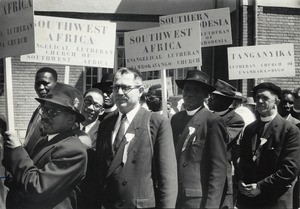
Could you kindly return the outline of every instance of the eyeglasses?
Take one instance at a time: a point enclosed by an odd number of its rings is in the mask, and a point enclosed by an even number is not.
[[[140,86],[135,86],[133,87],[125,85],[113,85],[113,91],[115,92],[119,92],[117,91],[121,88],[124,93],[127,94],[132,90],[135,89],[142,87]]]
[[[84,100],[84,102],[83,102],[85,107],[90,107],[88,106],[93,105],[94,109],[101,109],[102,107],[103,106],[99,104],[95,102],[94,102],[91,100]]]
[[[58,115],[63,112],[63,111],[52,108],[48,108],[42,107],[39,109],[39,114],[43,116],[44,115],[46,115],[52,118],[56,117]]]
[[[282,103],[287,104],[288,102],[289,105],[293,105],[295,103],[293,101],[283,100],[281,100]]]

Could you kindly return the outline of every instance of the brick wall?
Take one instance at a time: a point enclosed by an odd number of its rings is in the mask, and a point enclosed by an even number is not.
[[[19,58],[12,58],[12,73],[13,91],[14,107],[14,111],[15,127],[19,135],[22,139],[25,135],[27,125],[31,117],[32,113],[38,105],[38,103],[35,99],[37,96],[35,92],[34,87],[35,74],[38,69],[42,67],[47,66],[54,68],[58,74],[58,81],[64,83],[64,73],[65,66],[59,65],[53,65],[41,63],[34,63],[20,62]],[[82,92],[83,90],[83,78],[82,71],[83,67],[79,66],[70,66],[69,84],[75,87]],[[4,96],[0,98],[0,112],[6,114],[5,103]]]
[[[258,45],[269,44],[294,43],[296,77],[276,78],[268,78],[258,79],[258,82],[265,81],[272,82],[280,86],[281,88],[293,90],[297,87],[300,87],[300,73],[299,75],[300,60],[300,9],[294,8],[282,8],[262,7],[258,7]]]

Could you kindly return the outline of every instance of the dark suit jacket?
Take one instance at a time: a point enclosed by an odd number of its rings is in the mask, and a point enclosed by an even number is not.
[[[25,148],[27,152],[31,152],[33,148],[40,138],[42,134],[40,128],[41,121],[41,117],[39,114],[39,112],[40,106],[38,106],[32,115],[28,125],[27,128],[25,140]]]
[[[236,159],[238,158],[238,154],[237,141],[238,140],[243,129],[245,124],[243,118],[232,109],[231,109],[221,117],[224,119],[226,125],[226,129],[228,133],[227,150],[228,165],[227,166],[227,179],[226,183],[227,191],[226,190],[227,195],[222,206],[223,207],[228,206],[229,208],[233,208],[233,191],[232,168],[232,162],[237,160]]]
[[[147,110],[141,107],[135,116],[128,128],[126,133],[134,134],[134,138],[130,142],[128,149],[128,154],[126,163],[122,165],[123,152],[117,151],[114,158],[111,158],[112,143],[111,138],[118,114],[111,115],[101,122],[99,128],[96,149],[98,170],[99,187],[98,197],[100,204],[108,208],[116,208],[120,207],[131,208],[144,208],[155,207],[155,205],[159,208],[174,208],[177,194],[177,171],[176,160],[171,129],[168,119],[163,117],[156,113],[152,113],[150,124],[150,131],[154,148],[154,160],[152,160],[151,146],[149,137],[149,133],[145,124],[145,115]],[[153,176],[157,177],[158,187],[156,198],[154,195]],[[154,167],[155,168],[156,175],[154,175]],[[151,165],[154,161],[154,166]]]
[[[293,183],[299,171],[300,161],[300,133],[298,128],[284,119],[278,114],[270,123],[263,136],[267,141],[262,147],[260,157],[257,161],[253,161],[253,151],[255,148],[255,143],[257,136],[258,120],[252,123],[246,127],[240,146],[240,162],[237,170],[238,178],[246,183],[257,183],[262,193],[254,198],[247,197],[241,194],[238,198],[238,204],[239,208],[244,208],[253,207],[260,208],[264,207],[269,208],[292,208],[292,197]]]
[[[175,114],[172,118],[171,123],[174,136],[174,140],[176,143],[176,154],[178,165],[178,175],[179,189],[177,203],[177,208],[219,208],[225,195],[224,193],[227,169],[227,159],[226,152],[227,152],[225,140],[227,137],[226,127],[223,119],[205,108],[201,108],[190,120],[181,133],[176,130],[183,130],[182,125],[187,115],[185,110]],[[181,151],[185,140],[189,134],[189,127],[195,128],[195,132],[190,136],[185,150]]]
[[[76,208],[76,188],[79,183],[84,177],[86,171],[87,159],[86,151],[84,147],[77,137],[73,136],[72,131],[67,131],[56,136],[52,139],[37,153],[30,153],[30,157],[23,147],[18,147],[7,152],[4,161],[4,165],[13,177],[11,181],[6,181],[6,185],[10,188],[7,198],[7,208],[34,209],[48,209],[53,208],[57,209],[64,208]]]

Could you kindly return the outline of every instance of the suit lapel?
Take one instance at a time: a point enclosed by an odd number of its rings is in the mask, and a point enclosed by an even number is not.
[[[104,121],[107,123],[108,130],[106,131],[104,131],[103,139],[105,140],[103,146],[103,150],[105,158],[105,160],[107,164],[107,166],[111,166],[110,165],[112,161],[113,148],[112,147],[112,135],[114,128],[115,125],[118,117],[118,114],[116,114],[112,116],[110,120],[109,120]]]
[[[179,157],[182,149],[182,147],[185,141],[188,136],[189,132],[189,127],[194,127],[195,129],[195,133],[199,128],[200,124],[200,120],[198,120],[200,114],[201,115],[205,109],[203,108],[201,108],[190,120],[184,129],[182,133],[179,138],[178,142],[176,146],[176,155]],[[191,136],[189,140],[192,138]],[[186,150],[188,147],[187,145]]]
[[[142,130],[140,125],[142,121],[145,109],[144,108],[140,108],[133,119],[128,128],[126,132],[123,137],[122,142],[123,143],[126,142],[126,134],[129,133],[133,134],[133,132],[135,136],[131,140],[129,144],[128,151],[128,155],[132,150],[132,149],[137,142],[140,138],[141,133],[142,135],[143,130]],[[107,176],[108,177],[119,167],[122,161],[123,157],[123,153],[122,144],[121,144],[119,148],[115,154],[114,158],[112,160],[111,164],[110,164],[108,169]]]
[[[61,133],[57,135],[45,144],[41,150],[34,156],[32,156],[33,160],[37,163],[42,159],[44,155],[52,149],[55,145],[56,144],[61,141],[68,138],[69,137],[74,135],[72,131],[73,130],[70,130],[63,133]]]

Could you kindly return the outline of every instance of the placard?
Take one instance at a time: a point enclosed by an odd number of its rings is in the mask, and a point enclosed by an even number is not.
[[[116,31],[116,24],[108,21],[102,21],[88,20],[42,16],[35,16],[34,21],[35,25],[36,45],[36,53],[21,56],[21,61],[28,62],[34,62],[49,63],[67,65],[78,65],[96,67],[102,67],[113,68],[114,66],[115,45]]]
[[[218,46],[223,45],[228,45],[232,44],[231,24],[230,17],[230,8],[220,8],[218,9],[206,10],[194,12],[175,14],[164,16],[160,16],[160,26],[189,22],[200,21],[201,29],[201,43],[202,47]]]
[[[200,41],[201,39],[200,26],[199,22],[193,22],[189,23],[186,23],[152,28],[129,32],[125,33],[125,47],[126,67],[134,67],[140,70],[141,72],[157,70],[189,67],[202,65],[201,50],[201,45]]]
[[[229,80],[240,79],[259,78],[280,77],[284,77],[295,76],[294,48],[293,44],[275,44],[273,45],[260,45],[256,46],[236,47],[232,47],[228,48],[228,58]]]
[[[0,3],[0,58],[16,56],[35,52],[34,35],[33,10],[33,0],[21,0],[17,1],[7,0],[1,0]]]

